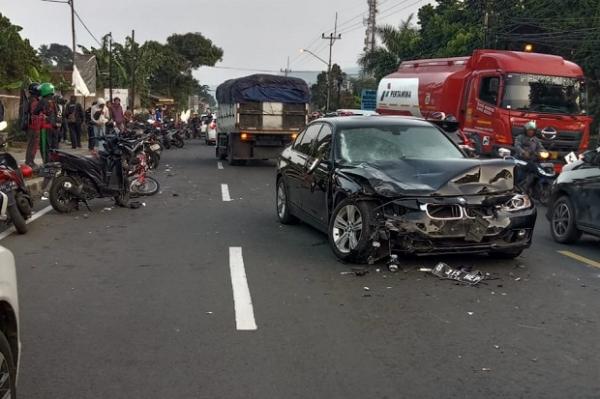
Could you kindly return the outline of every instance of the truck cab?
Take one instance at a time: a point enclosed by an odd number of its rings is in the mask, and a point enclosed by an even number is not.
[[[563,157],[571,152],[583,152],[589,144],[591,118],[587,114],[585,79],[581,68],[575,64],[553,55],[507,51],[477,50],[469,57],[407,61],[401,64],[398,71],[383,79],[378,89],[378,113],[428,117],[431,113],[438,112],[455,115],[465,136],[471,140],[478,153],[495,155],[499,148],[512,146],[516,137],[523,132],[523,125],[532,120],[536,121],[539,137],[555,162],[562,162]]]

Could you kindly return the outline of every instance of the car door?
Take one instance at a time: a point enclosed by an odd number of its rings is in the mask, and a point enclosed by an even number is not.
[[[593,165],[584,165],[578,169],[571,172],[573,174],[572,179],[575,188],[574,192],[576,194],[573,199],[577,211],[578,225],[590,229],[600,230],[600,165],[597,163]]]
[[[305,176],[301,184],[303,207],[306,212],[320,224],[326,226],[328,222],[327,194],[329,190],[332,162],[331,147],[333,132],[333,127],[328,123],[324,123],[310,155],[305,170]],[[310,172],[309,170],[314,162],[318,162],[317,166]]]
[[[311,124],[300,134],[292,146],[290,153],[290,159],[285,171],[285,179],[288,191],[288,198],[291,203],[297,207],[302,208],[301,187],[302,181],[305,175],[305,170],[308,159],[315,141],[321,128],[321,124]]]

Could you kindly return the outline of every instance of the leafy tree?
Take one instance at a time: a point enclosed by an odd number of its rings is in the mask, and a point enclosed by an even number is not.
[[[187,33],[183,35],[173,34],[167,38],[167,43],[173,50],[184,58],[189,64],[190,68],[195,69],[199,68],[201,66],[213,66],[217,62],[222,60],[223,54],[223,50],[220,48],[213,45],[212,41],[206,38],[201,33]]]
[[[55,43],[49,45],[42,45],[38,50],[38,54],[41,61],[44,65],[51,67],[56,67],[63,70],[72,68],[73,58],[73,53],[71,48],[67,46]]]
[[[17,88],[27,82],[33,77],[39,76],[41,64],[37,56],[35,51],[28,40],[21,37],[20,32],[22,28],[11,23],[9,19],[4,16],[0,12],[0,87],[11,88]]]
[[[354,108],[356,104],[352,93],[344,89],[343,85],[347,80],[347,75],[343,72],[338,64],[333,64],[331,70],[331,79],[330,83],[331,87],[330,104],[329,110],[333,110],[341,108]],[[311,96],[313,108],[325,110],[327,105],[327,72],[321,72],[317,77],[317,81],[311,88]]]

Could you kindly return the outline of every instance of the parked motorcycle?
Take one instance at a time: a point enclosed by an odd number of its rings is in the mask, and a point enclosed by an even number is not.
[[[143,195],[148,196],[158,193],[160,186],[158,181],[154,178],[147,175],[149,168],[146,153],[144,149],[144,140],[137,140],[127,140],[123,142],[123,149],[127,152],[126,159],[129,166],[129,172],[128,174],[130,191],[132,195],[141,196]]]
[[[163,144],[168,150],[172,146],[179,148],[183,148],[184,144],[184,139],[182,134],[180,130],[176,128],[172,122],[165,122],[163,125],[162,135],[163,133]]]
[[[129,206],[130,186],[128,177],[129,167],[126,158],[127,153],[122,140],[115,136],[106,136],[100,139],[104,145],[104,149],[99,151],[97,158],[74,155],[57,149],[50,154],[52,162],[45,164],[40,172],[41,176],[52,179],[49,195],[51,205],[58,213],[68,213],[78,208],[81,201],[89,208],[88,201],[95,198],[114,198],[117,205],[124,207]]]
[[[2,152],[0,156],[0,220],[8,223],[12,223],[19,234],[24,234],[28,231],[26,221],[32,215],[33,201],[30,193],[24,181],[24,177],[30,177],[33,172],[30,166],[24,165],[19,166],[14,157],[10,153]],[[5,130],[8,124],[4,121],[0,123],[0,131]],[[5,143],[2,142],[0,146],[5,147]]]

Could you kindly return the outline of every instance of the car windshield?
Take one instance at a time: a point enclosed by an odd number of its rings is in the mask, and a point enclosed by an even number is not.
[[[506,77],[505,89],[502,104],[503,108],[525,111],[545,113],[554,113],[576,115],[586,113],[585,107],[586,95],[585,84],[582,80],[577,78],[524,74],[508,74]]]
[[[382,126],[380,127],[359,127],[342,129],[338,136],[337,154],[340,161],[348,163],[356,163],[386,161],[393,161],[401,159],[450,159],[465,158],[460,151],[444,134],[434,127],[422,126]]]

